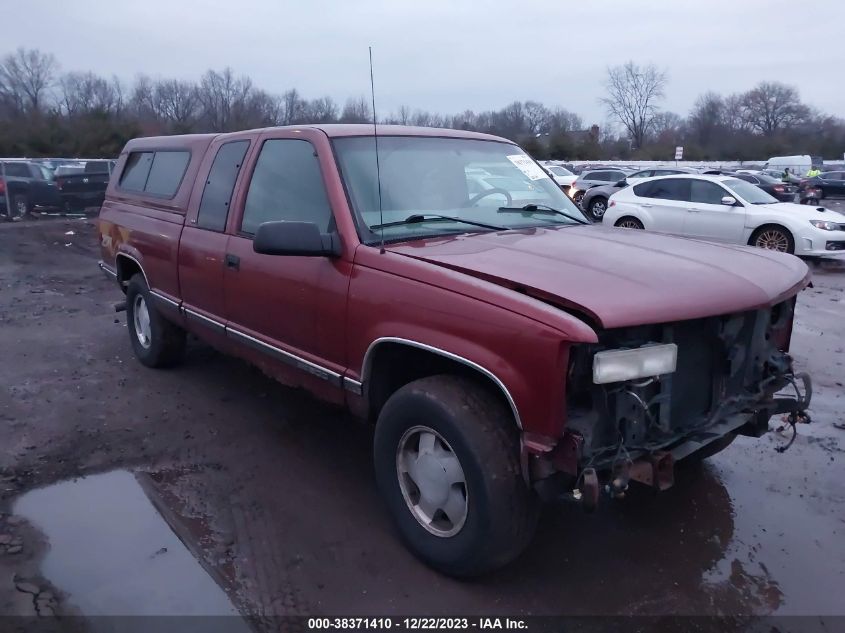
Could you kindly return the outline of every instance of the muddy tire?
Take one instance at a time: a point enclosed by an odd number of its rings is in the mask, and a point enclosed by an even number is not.
[[[749,241],[749,245],[766,249],[793,254],[795,247],[794,239],[790,231],[782,226],[774,224],[764,225],[755,230]]]
[[[506,564],[518,556],[533,537],[538,516],[538,501],[523,479],[520,464],[518,431],[510,409],[483,385],[462,377],[442,375],[419,379],[404,386],[390,397],[380,413],[375,431],[374,457],[377,482],[399,532],[408,547],[424,562],[443,573],[456,576],[478,575]]]
[[[689,455],[680,462],[682,464],[693,465],[698,464],[724,450],[736,439],[737,435],[733,432],[714,441],[695,452]]]
[[[162,317],[156,306],[155,301],[151,296],[143,275],[137,274],[131,278],[127,288],[127,327],[134,352],[140,362],[149,367],[157,368],[173,366],[181,361],[184,355],[186,340],[185,331]]]

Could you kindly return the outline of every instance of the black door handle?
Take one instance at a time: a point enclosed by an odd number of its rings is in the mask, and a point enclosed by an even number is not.
[[[240,259],[237,255],[227,254],[225,256],[225,266],[230,269],[239,270]]]

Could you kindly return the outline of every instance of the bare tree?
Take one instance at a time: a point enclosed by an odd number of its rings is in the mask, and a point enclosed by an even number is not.
[[[766,136],[772,136],[785,127],[801,123],[807,120],[810,114],[809,108],[801,103],[798,92],[795,88],[776,82],[763,82],[742,96],[742,103],[746,117],[752,127]]]
[[[491,123],[496,133],[500,134],[508,138],[515,139],[525,136],[528,132],[528,127],[525,107],[522,102],[517,101],[508,105],[502,109],[492,114]]]
[[[659,112],[653,117],[650,134],[658,143],[674,143],[679,140],[684,130],[684,121],[680,116],[672,112],[665,111]]]
[[[702,146],[709,146],[723,127],[725,114],[725,102],[721,96],[713,92],[707,92],[697,99],[688,118],[688,127],[693,138]]]
[[[656,102],[663,97],[667,79],[666,73],[652,64],[640,66],[631,61],[623,65],[609,68],[606,82],[607,96],[599,100],[606,106],[608,113],[625,127],[634,146],[638,148],[642,146],[658,111]]]
[[[401,125],[409,125],[411,120],[412,115],[412,111],[411,106],[403,105],[399,107],[399,108],[395,117],[396,122]]]
[[[300,96],[296,89],[292,89],[285,92],[282,96],[280,102],[280,123],[283,125],[289,125],[306,122],[306,114],[307,104]]]
[[[372,121],[371,107],[364,95],[356,98],[349,98],[346,102],[340,116],[340,122],[345,123],[366,123]]]
[[[536,101],[526,101],[523,107],[527,130],[531,135],[535,135],[549,133],[551,125],[551,113],[547,107]]]
[[[60,99],[59,107],[68,116],[98,112],[112,114],[117,114],[121,111],[123,104],[123,90],[117,78],[110,80],[97,76],[90,72],[86,73],[71,72],[62,76],[58,83],[59,87]]]
[[[196,85],[187,81],[167,80],[158,82],[154,86],[152,99],[155,111],[158,117],[178,130],[187,130],[193,125],[199,113],[199,100],[198,89]]]
[[[38,112],[44,108],[47,91],[54,83],[58,65],[53,55],[42,53],[36,49],[29,49],[19,48],[14,52],[5,56],[0,64],[0,95],[19,112]]]
[[[210,129],[214,131],[229,131],[237,128],[233,124],[233,113],[236,108],[244,103],[252,90],[252,81],[246,77],[236,78],[231,68],[226,68],[219,72],[212,70],[207,71],[201,79],[198,91],[198,98],[201,105],[201,115]]]
[[[334,101],[329,96],[314,99],[309,102],[306,107],[306,121],[316,123],[331,123],[336,121],[338,117],[338,108]]]
[[[580,117],[576,114],[562,108],[556,108],[550,112],[549,118],[550,130],[551,134],[560,133],[566,133],[583,129],[583,123]]]
[[[745,103],[745,96],[740,94],[733,94],[725,98],[724,103],[724,109],[722,119],[723,123],[728,130],[732,132],[750,132],[753,127],[749,119],[748,112]]]

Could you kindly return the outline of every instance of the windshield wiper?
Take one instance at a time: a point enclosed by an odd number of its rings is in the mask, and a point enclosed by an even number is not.
[[[501,207],[497,210],[500,212],[530,212],[551,213],[565,217],[581,224],[590,224],[589,222],[547,205],[530,203],[520,207]]]
[[[371,231],[377,230],[383,228],[419,223],[431,220],[450,221],[495,230],[507,230],[507,227],[502,227],[464,219],[457,217],[426,213],[424,214],[414,214],[409,216],[403,220],[374,225],[369,227]]]

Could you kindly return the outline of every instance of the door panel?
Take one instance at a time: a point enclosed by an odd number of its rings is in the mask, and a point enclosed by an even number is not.
[[[226,253],[238,259],[238,268],[224,267],[227,319],[229,326],[341,374],[345,360],[338,350],[342,350],[343,319],[349,276],[347,268],[339,262],[325,257],[320,258],[264,255],[253,252],[253,240],[249,237],[231,236]]]
[[[192,196],[191,210],[180,240],[179,265],[179,279],[183,304],[188,320],[205,335],[215,336],[218,343],[225,340],[224,266],[227,247],[230,237],[224,232],[233,195],[238,182],[242,164],[250,143],[250,137],[211,144],[201,166]]]
[[[691,203],[685,223],[685,232],[687,236],[714,241],[734,243],[738,243],[742,241],[745,218],[744,208],[739,206],[730,206],[719,204]]]
[[[690,201],[687,207],[687,215],[685,223],[685,235],[696,238],[714,241],[737,243],[742,241],[745,218],[744,207],[721,204],[721,199],[732,194],[721,186],[713,182],[698,180],[691,180]]]
[[[274,367],[274,375],[283,382],[304,387],[334,401],[342,401],[341,377],[345,369],[345,324],[346,300],[351,272],[351,262],[341,258],[263,255],[254,252],[252,235],[261,223],[269,221],[313,221],[322,232],[334,231],[336,225],[317,151],[309,130],[299,133],[275,131],[261,137],[252,171],[237,202],[226,254],[237,261],[237,266],[224,267],[223,279],[227,325],[230,335]]]
[[[225,312],[223,282],[223,259],[229,237],[225,234],[189,226],[183,229],[179,247],[179,281],[183,303],[187,317],[212,334],[223,336],[222,328],[213,325],[212,321],[223,324]]]
[[[645,227],[652,230],[680,235],[684,234],[684,225],[689,193],[689,180],[669,178],[643,183],[637,186],[639,191],[635,190],[638,196],[644,196],[640,203],[647,215],[653,218],[652,226]]]

